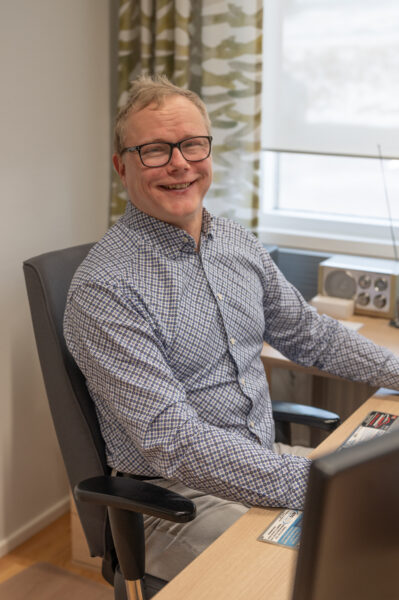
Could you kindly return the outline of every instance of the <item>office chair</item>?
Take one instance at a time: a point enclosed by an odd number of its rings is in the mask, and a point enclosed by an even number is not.
[[[74,493],[78,513],[92,556],[102,556],[102,575],[114,588],[115,600],[139,599],[149,600],[166,582],[145,573],[145,554],[143,513],[177,522],[187,522],[195,517],[195,505],[187,499],[158,486],[130,477],[112,477],[106,461],[105,447],[93,403],[87,389],[84,377],[67,349],[63,335],[63,317],[68,288],[75,271],[90,250],[92,243],[47,253],[27,260],[23,266],[35,337],[49,404],[70,485]],[[275,418],[286,426],[290,422],[302,423],[332,431],[339,423],[339,417],[329,411],[287,403],[275,403],[274,408]]]

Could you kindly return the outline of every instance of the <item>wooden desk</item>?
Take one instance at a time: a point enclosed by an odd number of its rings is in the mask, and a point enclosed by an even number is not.
[[[278,513],[280,509],[272,509],[252,508],[185,569],[155,596],[156,600],[208,600],[212,599],[225,600],[290,600],[291,588],[297,554],[295,550],[261,542],[256,540]],[[343,442],[371,410],[380,410],[399,415],[399,396],[374,396],[367,401],[354,413],[313,452],[315,457],[333,450]]]

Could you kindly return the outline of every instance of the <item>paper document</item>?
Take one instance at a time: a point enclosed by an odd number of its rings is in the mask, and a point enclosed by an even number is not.
[[[353,321],[345,320],[338,319],[339,322],[349,329],[355,330],[356,331],[363,327],[363,323]]]

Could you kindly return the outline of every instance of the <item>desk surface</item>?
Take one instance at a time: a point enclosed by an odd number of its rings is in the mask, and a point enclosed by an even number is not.
[[[392,351],[395,355],[399,356],[399,329],[389,325],[389,320],[375,317],[357,316],[352,316],[350,321],[361,323],[364,325],[357,332],[377,344],[385,347]],[[322,375],[325,377],[333,377],[317,369],[313,369],[302,367],[293,363],[283,356],[276,350],[267,344],[265,344],[262,351],[261,356],[264,363],[265,367],[275,367],[290,368],[294,370],[305,370],[310,374]]]
[[[261,542],[257,539],[277,515],[280,509],[252,508],[174,579],[156,595],[156,600],[208,600],[213,597],[222,600],[241,600],[245,598],[252,600],[289,600],[297,552],[291,549]],[[374,396],[367,401],[357,410],[315,450],[312,456],[315,457],[333,450],[343,442],[371,410],[379,410],[399,415],[399,395],[397,396]]]

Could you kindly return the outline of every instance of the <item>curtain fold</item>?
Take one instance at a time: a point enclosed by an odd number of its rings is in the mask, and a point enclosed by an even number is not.
[[[130,82],[141,74],[164,74],[176,85],[196,91],[206,103],[212,121],[214,181],[204,203],[213,214],[227,216],[251,228],[256,228],[259,203],[260,138],[262,55],[262,0],[183,0],[119,0],[118,69],[118,107],[124,102]],[[127,198],[115,172],[112,181],[111,223],[123,212]]]

